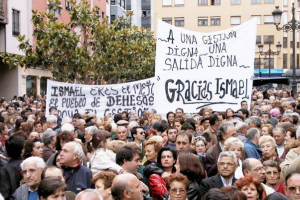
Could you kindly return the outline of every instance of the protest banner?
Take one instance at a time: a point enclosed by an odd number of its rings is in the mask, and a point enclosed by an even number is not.
[[[139,81],[127,83],[111,85],[84,85],[64,83],[48,80],[47,85],[46,115],[47,117],[49,114],[49,108],[52,106],[56,107],[59,111],[59,116],[62,117],[67,116],[71,117],[76,113],[82,114],[86,112],[94,112],[98,117],[102,117],[106,115],[113,115],[117,113],[121,113],[123,111],[128,111],[135,110],[137,115],[141,116],[144,110],[147,110],[153,107],[154,101],[154,78],[150,78]]]
[[[252,20],[240,25],[223,31],[207,33],[195,32],[179,28],[163,22],[159,20],[157,27],[156,61],[155,68],[155,108],[159,113],[164,114],[170,111],[174,111],[178,107],[183,108],[186,113],[195,113],[204,107],[209,106],[216,111],[225,111],[228,107],[236,110],[240,108],[240,102],[246,100],[250,106],[252,84],[252,80],[254,69],[255,47],[256,39],[256,21]]]

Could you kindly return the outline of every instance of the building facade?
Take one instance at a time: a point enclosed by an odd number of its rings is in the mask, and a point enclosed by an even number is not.
[[[297,20],[299,20],[300,12],[300,0],[214,0],[154,0],[153,29],[156,32],[157,20],[159,19],[176,26],[186,29],[201,32],[213,32],[223,30],[240,24],[254,18],[257,20],[257,37],[256,44],[264,44],[263,52],[269,51],[269,42],[271,43],[270,48],[273,51],[277,52],[276,45],[279,41],[282,46],[281,51],[279,55],[271,56],[270,62],[268,56],[259,56],[259,51],[257,46],[256,50],[255,69],[262,69],[262,76],[268,76],[269,68],[270,63],[271,74],[274,76],[278,74],[276,69],[288,69],[291,67],[292,55],[292,49],[293,41],[291,32],[285,33],[282,31],[277,31],[273,21],[272,13],[275,9],[276,5],[283,11],[281,26],[288,23],[292,16],[291,10],[292,8],[292,3],[295,3],[295,16]],[[300,64],[299,35],[299,31],[296,34],[296,66],[298,69]]]

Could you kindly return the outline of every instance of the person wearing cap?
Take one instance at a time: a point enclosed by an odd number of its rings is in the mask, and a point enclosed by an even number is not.
[[[51,157],[51,155],[55,153],[56,136],[56,134],[53,130],[49,129],[47,129],[43,134],[43,138],[42,138],[44,145],[42,146],[43,152],[43,158],[45,162]]]

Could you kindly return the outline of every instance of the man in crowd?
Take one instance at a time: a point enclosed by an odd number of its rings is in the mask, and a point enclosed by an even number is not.
[[[261,123],[261,118],[256,116],[252,116],[251,118],[250,116],[249,123],[249,127],[251,128],[255,128],[260,129],[261,127],[262,121]]]
[[[87,200],[85,199],[92,200],[103,200],[102,196],[101,196],[97,190],[93,189],[87,189],[81,192],[76,196],[75,200]]]
[[[181,131],[177,133],[176,138],[176,149],[180,155],[180,153],[189,153],[190,151],[190,147],[192,140],[192,135],[187,132],[183,131]]]
[[[131,173],[132,174],[137,175],[137,172],[141,164],[140,159],[141,161],[141,151],[133,146],[125,145],[117,152],[116,157],[116,164],[120,165],[127,173]]]
[[[175,112],[177,118],[178,117],[183,117],[184,113],[183,109],[181,108],[177,108]]]
[[[217,114],[213,114],[209,119],[209,127],[202,133],[208,133],[211,137],[214,145],[215,144],[217,143],[217,131],[218,127],[221,123],[223,121],[219,120],[219,116]]]
[[[252,128],[247,131],[246,138],[247,139],[244,145],[244,148],[247,155],[247,157],[253,158],[260,159],[262,155],[262,153],[258,145],[258,143],[260,136],[260,131],[256,128]]]
[[[284,160],[285,156],[285,147],[286,141],[285,139],[286,133],[285,129],[284,129],[280,127],[277,127],[273,129],[273,138],[275,139],[276,143],[276,148],[278,155],[278,157],[283,158]]]
[[[84,143],[85,128],[86,124],[85,120],[83,119],[77,119],[75,127],[77,128],[75,129],[77,133],[77,137]]]
[[[57,123],[57,117],[54,115],[49,115],[47,118],[47,127],[52,129],[52,130],[57,132],[60,127],[59,126]]]
[[[285,183],[286,187],[285,190],[286,196],[287,196],[289,200],[295,200],[300,199],[300,171],[295,171],[288,174],[285,179]]]
[[[131,134],[133,138],[133,141],[136,143],[142,148],[143,145],[142,144],[145,140],[145,132],[143,127],[139,126],[135,127],[134,126],[131,130]]]
[[[248,106],[247,101],[243,100],[242,102],[241,100],[241,108],[243,109],[247,109],[248,111]]]
[[[177,127],[172,126],[168,128],[166,132],[167,132],[168,141],[162,146],[167,147],[171,149],[176,150],[176,138],[178,131],[176,128]]]
[[[127,128],[123,126],[119,126],[117,129],[117,133],[116,134],[117,140],[119,140],[123,141],[127,143],[127,142],[131,142],[130,141],[128,137],[128,135]]]

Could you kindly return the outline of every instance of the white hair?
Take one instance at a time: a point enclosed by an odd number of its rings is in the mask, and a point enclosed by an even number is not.
[[[84,153],[82,147],[83,146],[79,143],[74,141],[70,142],[68,142],[68,144],[72,144],[72,145],[74,148],[73,153],[78,155],[77,160],[82,160],[80,159],[84,158]]]
[[[21,164],[21,168],[23,171],[24,164],[30,162],[35,162],[37,166],[38,169],[42,169],[46,167],[44,160],[42,158],[35,156],[31,156],[33,157],[30,157],[24,160]]]
[[[237,132],[242,128],[247,125],[245,122],[238,121],[235,125],[235,129]]]
[[[82,122],[86,122],[85,121],[84,119],[77,119],[76,122],[76,127],[82,123]]]
[[[75,200],[82,200],[83,198],[90,197],[88,198],[97,197],[92,199],[99,200],[103,200],[102,196],[100,194],[97,190],[93,189],[87,189],[83,191],[76,195],[76,196]],[[84,197],[81,197],[82,196]]]
[[[64,131],[73,132],[75,130],[73,125],[69,123],[65,123],[61,128],[63,132]]]
[[[95,126],[90,126],[84,129],[88,132],[88,134],[92,135],[96,133],[97,130],[98,132],[98,128]]]
[[[133,128],[137,126],[139,126],[139,124],[135,121],[130,121],[129,125],[128,126],[128,130],[131,131],[132,129]]]
[[[72,119],[70,117],[66,116],[62,118],[61,126],[62,125],[63,125],[67,123],[71,123],[70,124],[72,123]]]
[[[57,123],[57,117],[54,115],[49,115],[47,118],[47,122],[52,123]]]
[[[232,157],[235,163],[238,164],[238,160],[235,153],[231,151],[223,151],[225,152],[221,152],[219,155],[218,159],[218,163],[222,157]]]

